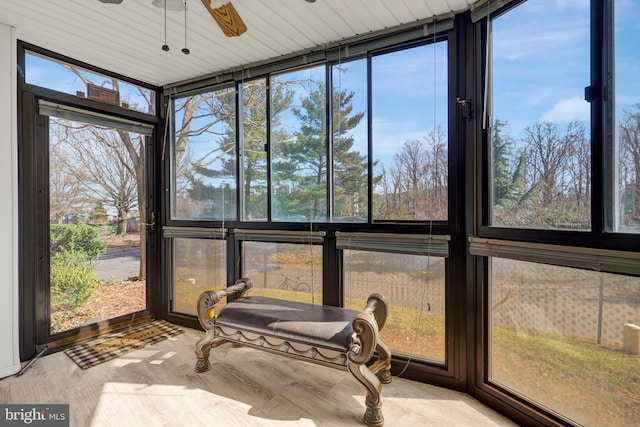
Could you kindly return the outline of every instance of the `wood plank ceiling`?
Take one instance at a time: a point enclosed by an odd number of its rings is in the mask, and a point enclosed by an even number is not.
[[[167,43],[170,47],[169,51],[161,50],[165,35],[163,7],[154,7],[151,0],[125,0],[120,4],[108,4],[95,0],[48,0],[0,1],[0,21],[15,27],[18,39],[102,68],[149,83],[161,86],[288,55],[294,52],[317,48],[352,37],[469,9],[476,0],[319,0],[312,2],[301,0],[233,0],[233,4],[248,27],[248,31],[239,37],[226,38],[199,0],[187,0],[186,46],[191,52],[187,56],[180,51],[185,45],[185,11],[167,11]]]

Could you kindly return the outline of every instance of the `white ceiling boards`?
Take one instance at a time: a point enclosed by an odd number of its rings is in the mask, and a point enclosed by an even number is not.
[[[240,37],[226,37],[200,0],[187,0],[186,39],[185,45],[185,11],[166,10],[166,43],[170,48],[167,52],[162,49],[165,39],[165,8],[152,5],[152,0],[124,0],[119,4],[104,3],[98,0],[40,0],[16,1],[0,0],[0,21],[15,27],[18,39],[92,65],[155,85],[165,85],[288,55],[292,53],[316,48],[320,49],[326,44],[468,9],[475,0],[317,0],[313,2],[302,0],[232,0],[233,5],[248,28]],[[190,50],[188,55],[181,53],[186,46]]]

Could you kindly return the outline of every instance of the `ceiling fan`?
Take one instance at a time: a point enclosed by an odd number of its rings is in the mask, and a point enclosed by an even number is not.
[[[239,36],[247,31],[247,27],[230,0],[201,0],[202,3],[223,32],[228,37],[232,37]],[[165,7],[170,10],[184,10],[185,6],[183,0],[153,0],[152,5],[159,7]],[[103,3],[120,4],[124,0],[98,0]],[[310,3],[316,2],[314,0],[304,0]]]

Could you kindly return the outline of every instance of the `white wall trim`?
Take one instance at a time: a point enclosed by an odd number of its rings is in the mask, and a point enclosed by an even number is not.
[[[5,345],[0,346],[0,378],[17,373],[20,369],[19,343],[18,230],[19,225],[18,198],[17,113],[17,45],[16,28],[0,22],[0,83],[0,181],[10,185],[3,185],[0,189],[0,197],[9,203],[0,205],[0,233],[12,238],[0,241],[0,269],[4,276],[0,283],[0,339]]]

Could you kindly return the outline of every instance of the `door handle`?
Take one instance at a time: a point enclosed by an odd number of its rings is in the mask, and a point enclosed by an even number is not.
[[[142,226],[149,227],[150,230],[154,230],[155,226],[155,214],[153,211],[151,214],[151,222],[149,223],[141,223]]]

